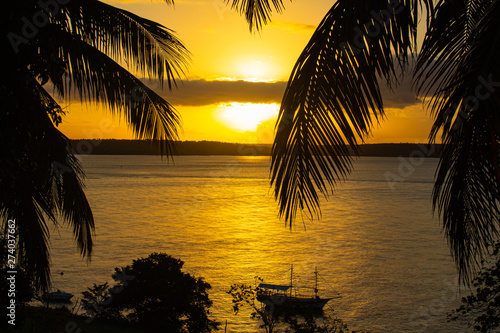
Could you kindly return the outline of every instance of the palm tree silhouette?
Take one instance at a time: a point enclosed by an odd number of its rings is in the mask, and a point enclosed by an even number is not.
[[[157,23],[95,0],[53,0],[31,1],[21,0],[6,3],[2,13],[2,42],[0,96],[2,111],[0,115],[1,130],[0,209],[4,231],[8,220],[15,220],[17,228],[17,254],[19,263],[32,278],[38,290],[46,289],[50,284],[49,249],[49,220],[58,226],[58,215],[69,225],[82,255],[90,259],[92,251],[93,215],[83,190],[84,172],[69,145],[69,141],[57,128],[64,112],[53,96],[69,98],[76,94],[82,101],[105,104],[113,114],[122,114],[137,137],[156,142],[163,153],[171,154],[179,123],[179,118],[173,107],[129,71],[167,83],[170,89],[175,83],[175,79],[184,73],[190,54],[172,31]],[[48,86],[53,91],[52,95],[47,92]]]
[[[433,143],[440,134],[444,147],[437,172],[433,193],[433,207],[440,215],[462,282],[470,283],[487,249],[498,235],[500,187],[499,143],[500,127],[499,115],[500,103],[500,34],[498,28],[500,9],[500,1],[439,0],[436,4],[429,0],[337,0],[319,25],[295,65],[283,97],[272,154],[271,179],[279,206],[280,215],[292,226],[298,210],[310,218],[320,218],[320,196],[327,197],[338,181],[344,179],[352,169],[353,158],[349,154],[348,146],[358,155],[359,145],[368,136],[373,125],[385,117],[379,82],[384,80],[389,86],[398,85],[399,74],[411,71],[417,92],[424,98],[428,97],[430,111],[435,121],[429,137]],[[258,28],[270,20],[273,11],[280,12],[284,9],[282,0],[232,0],[232,7],[245,14],[251,28]],[[427,32],[421,50],[417,50],[417,27],[423,13],[427,14]]]

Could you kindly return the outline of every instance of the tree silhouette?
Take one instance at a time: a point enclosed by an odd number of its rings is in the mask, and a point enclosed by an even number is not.
[[[115,268],[115,272],[112,276],[116,283],[113,287],[109,288],[108,284],[96,285],[84,292],[83,307],[91,317],[120,320],[133,324],[152,332],[193,332],[206,333],[218,330],[219,323],[209,318],[212,302],[209,298],[208,292],[211,286],[200,277],[195,277],[182,271],[184,261],[172,257],[164,253],[152,253],[147,257],[134,260],[132,264],[122,268]]]
[[[493,248],[491,259],[483,262],[483,267],[474,279],[472,283],[473,287],[469,295],[462,298],[462,305],[448,314],[448,321],[467,321],[470,327],[473,327],[475,331],[487,333],[497,331],[500,324],[500,243],[497,243]]]
[[[168,154],[172,152],[172,140],[176,139],[179,118],[172,106],[149,88],[129,71],[167,83],[170,89],[175,83],[175,78],[182,74],[189,57],[187,50],[169,29],[157,23],[95,0],[59,0],[35,1],[22,0],[6,3],[1,15],[2,52],[0,64],[2,74],[0,82],[1,124],[0,212],[4,231],[8,219],[15,219],[17,227],[17,254],[20,264],[32,278],[37,289],[46,289],[50,283],[49,252],[49,220],[57,227],[59,216],[69,225],[82,255],[90,260],[92,249],[93,215],[83,190],[84,173],[78,160],[70,148],[68,139],[56,128],[65,112],[52,96],[67,98],[77,95],[82,102],[102,103],[114,114],[122,114],[137,137],[157,142],[162,152]]]

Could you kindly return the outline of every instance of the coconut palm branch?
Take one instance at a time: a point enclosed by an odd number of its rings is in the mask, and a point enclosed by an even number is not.
[[[64,93],[70,90],[69,86],[73,83],[80,96],[86,96],[88,102],[96,103],[101,102],[108,106],[113,114],[123,113],[125,119],[132,128],[135,135],[141,139],[151,139],[159,144],[161,152],[166,151],[167,156],[173,153],[173,141],[178,139],[177,130],[180,119],[172,106],[141,81],[117,63],[107,55],[78,38],[74,38],[70,33],[56,29],[47,29],[46,33],[54,38],[53,44],[49,46],[41,46],[40,51],[49,54],[55,50],[62,53],[62,65],[67,75],[50,77],[55,87]]]
[[[158,143],[161,151],[171,155],[173,150],[172,141],[177,138],[179,118],[172,106],[132,74],[167,82],[169,88],[175,87],[175,78],[182,76],[189,58],[189,53],[172,31],[161,25],[128,12],[94,0],[73,0],[54,11],[39,7],[45,2],[17,1],[9,4],[2,14],[2,36],[8,36],[4,43],[1,65],[0,96],[2,106],[6,111],[2,113],[2,143],[0,189],[0,212],[5,233],[7,219],[17,219],[18,261],[34,281],[39,291],[50,286],[49,247],[50,222],[58,226],[60,218],[70,227],[82,255],[90,260],[92,249],[93,215],[83,190],[84,172],[70,148],[69,141],[56,127],[64,113],[46,89],[51,86],[54,94],[67,99],[77,95],[83,102],[102,103],[114,114],[122,114],[137,136]],[[33,17],[38,13],[46,13],[47,21],[31,35],[22,34],[24,19]]]
[[[237,11],[244,16],[249,24],[250,32],[254,29],[260,30],[262,26],[270,22],[273,9],[278,13],[281,13],[285,8],[282,0],[223,0],[227,4],[231,3],[231,8]]]
[[[437,3],[436,13],[425,39],[417,61],[416,76],[419,90],[424,95],[431,96],[429,104],[435,120],[430,136],[432,142],[441,134],[444,150],[439,165],[433,192],[433,205],[443,219],[443,226],[459,271],[459,277],[468,284],[476,273],[483,256],[499,234],[500,167],[499,162],[500,117],[498,113],[500,106],[500,70],[497,63],[500,58],[500,34],[498,28],[500,13],[500,1],[484,1],[442,2]]]
[[[500,14],[498,1],[439,1],[435,7],[431,1],[422,1],[428,12],[428,30],[414,73],[419,93],[430,98],[429,106],[435,122],[430,135],[432,143],[440,133],[445,147],[438,169],[433,194],[433,206],[443,218],[443,226],[463,282],[468,284],[488,247],[498,235],[500,169],[498,159],[498,146],[500,125],[498,117],[500,77],[498,63],[500,46],[497,19]],[[351,160],[346,149],[349,144],[356,153],[357,142],[368,134],[373,118],[378,119],[383,116],[383,107],[377,83],[377,75],[386,78],[390,84],[394,71],[394,62],[386,61],[391,55],[400,61],[395,64],[405,66],[409,52],[415,49],[415,32],[420,2],[402,2],[409,19],[395,15],[382,28],[375,39],[361,38],[357,44],[348,42],[357,37],[343,34],[355,25],[364,26],[364,15],[379,2],[339,1],[332,8],[320,25],[296,64],[283,99],[273,151],[272,177],[282,216],[291,223],[298,209],[305,209],[310,216],[319,216],[319,193],[327,197],[327,190],[350,172]],[[348,60],[342,62],[341,51],[358,50],[349,54]],[[361,26],[361,35],[370,36],[368,31],[363,31]],[[396,29],[398,22],[403,29]]]
[[[336,182],[345,178],[352,168],[352,159],[348,146],[358,155],[359,145],[370,132],[373,125],[385,117],[379,83],[380,78],[390,85],[398,83],[398,74],[405,68],[416,45],[416,31],[421,1],[403,1],[392,8],[387,1],[352,1],[342,0],[336,2],[321,22],[296,63],[291,75],[282,101],[272,153],[271,180],[279,206],[279,214],[292,226],[298,209],[310,218],[320,218],[320,196],[327,198],[329,191],[333,191]]]
[[[70,152],[68,139],[61,134],[53,125],[50,115],[58,105],[26,69],[15,68],[10,75],[2,75],[0,101],[5,110],[0,116],[2,125],[1,142],[0,210],[4,219],[15,219],[17,228],[17,258],[20,265],[27,270],[37,288],[44,288],[50,284],[49,253],[49,220],[58,225],[57,213],[61,213],[63,219],[72,230],[75,239],[83,256],[89,256],[92,251],[92,233],[94,222],[90,207],[83,192],[83,172],[77,159]],[[3,73],[10,70],[3,67]]]

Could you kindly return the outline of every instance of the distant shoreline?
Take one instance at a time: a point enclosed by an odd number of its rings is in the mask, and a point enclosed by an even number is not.
[[[82,155],[92,154],[93,155],[160,155],[159,148],[152,145],[150,141],[138,140],[127,140],[108,139],[104,140],[70,140],[74,153]],[[247,144],[209,141],[178,141],[176,144],[176,151],[174,155],[218,155],[241,156],[270,156],[272,144]],[[360,156],[397,157],[439,157],[439,153],[441,149],[441,145],[437,144],[433,145],[405,143],[385,143],[381,144],[362,144]]]

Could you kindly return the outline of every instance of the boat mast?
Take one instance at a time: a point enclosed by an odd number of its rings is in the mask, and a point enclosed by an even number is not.
[[[292,297],[293,280],[293,264],[291,264],[291,270],[290,285],[290,297]]]
[[[315,294],[315,298],[319,297],[318,296],[318,275],[317,266],[316,266],[315,270],[314,274],[315,272],[315,288],[314,290]]]

